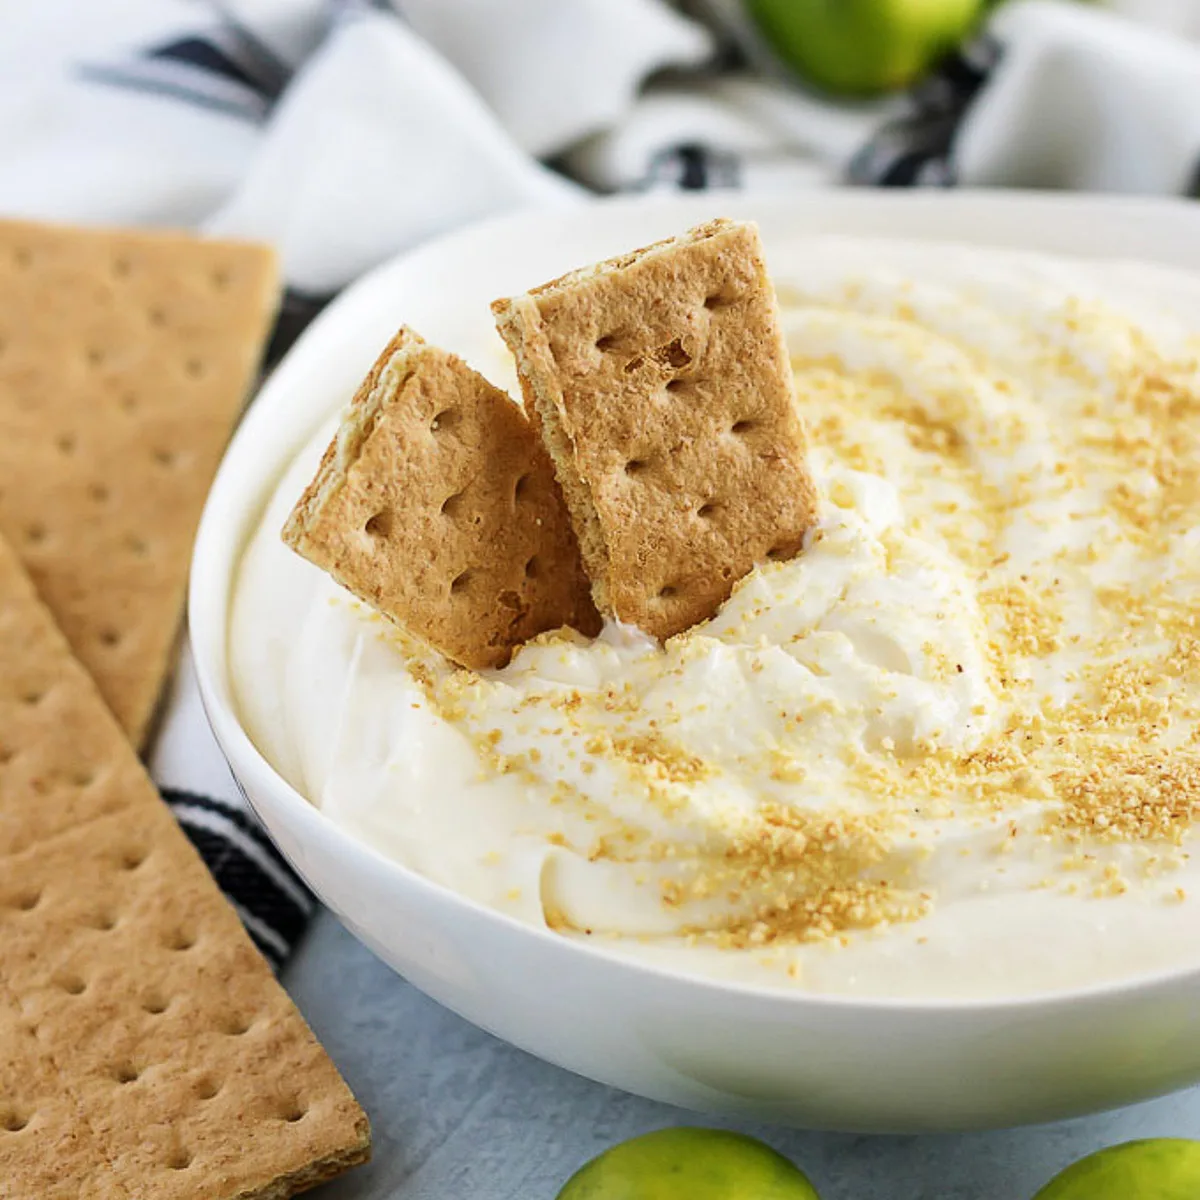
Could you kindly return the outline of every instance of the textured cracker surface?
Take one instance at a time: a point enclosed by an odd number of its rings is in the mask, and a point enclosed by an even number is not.
[[[0,220],[0,531],[16,549],[71,645],[135,744],[142,744],[166,674],[181,617],[188,561],[200,510],[225,442],[253,379],[277,298],[274,258],[262,246],[199,240],[188,235],[84,230]]]
[[[252,1200],[288,1196],[366,1158],[370,1142],[366,1118],[170,815],[88,675],[72,655],[13,552],[0,538],[0,1197],[16,1200]]]
[[[595,634],[599,625],[582,569],[576,540],[549,458],[530,424],[515,402],[460,360],[403,328],[385,349],[355,397],[339,431],[343,453],[334,439],[315,479],[298,502],[284,530],[285,541],[374,608],[457,663],[475,669],[504,665],[514,648],[541,632],[570,625]]]
[[[561,278],[527,294],[493,304],[499,330],[516,358],[526,403],[554,460],[600,609],[663,639],[712,616],[737,583],[758,561],[793,557],[816,518],[816,492],[805,464],[805,436],[795,403],[793,380],[756,228],[749,224],[715,221],[685,235]]]

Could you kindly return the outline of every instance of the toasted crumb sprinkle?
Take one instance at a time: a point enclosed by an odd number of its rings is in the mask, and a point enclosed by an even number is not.
[[[953,719],[971,722],[971,735],[956,742],[924,729],[849,736],[854,701],[821,693],[822,660],[806,654],[815,626],[764,637],[783,563],[755,575],[756,596],[720,634],[690,631],[635,662],[628,679],[583,685],[537,680],[506,705],[505,678],[440,671],[409,649],[412,671],[433,710],[468,732],[485,775],[513,778],[548,800],[561,827],[547,841],[591,861],[626,865],[692,944],[760,950],[822,942],[836,948],[857,933],[921,919],[935,904],[927,866],[951,822],[990,839],[954,855],[983,891],[1017,887],[1107,901],[1143,886],[1175,904],[1187,897],[1169,882],[1200,819],[1200,607],[1193,601],[1200,578],[1172,578],[1200,505],[1200,366],[1165,356],[1126,321],[1075,301],[1028,334],[1038,362],[1075,410],[1067,439],[1027,384],[969,351],[915,382],[878,368],[855,368],[833,356],[792,359],[815,446],[849,472],[923,480],[902,529],[957,560],[978,616],[972,653],[943,637],[942,617],[911,655],[913,675],[895,672],[862,705],[881,721],[904,687],[923,686],[948,705],[975,675],[985,677],[986,697],[970,693]],[[723,696],[687,692],[688,671],[711,658],[715,639],[738,660],[737,683],[766,698],[770,732],[733,764],[690,731]],[[905,327],[896,335],[916,362],[928,337],[919,311],[903,302],[890,316]],[[863,502],[863,480],[840,476],[829,486],[826,505],[847,520]],[[780,692],[778,659],[792,653],[817,682],[810,696]],[[893,571],[904,562],[900,537],[890,528],[873,546],[875,569]],[[813,531],[809,548],[840,552],[833,524]],[[1025,852],[1039,852],[1034,882],[1015,880]],[[562,671],[579,641],[562,637]],[[563,912],[547,912],[551,928],[570,928]],[[658,685],[675,687],[668,701],[653,693]]]
[[[1005,643],[1001,649],[993,652],[1005,664],[1014,656],[1047,656],[1063,648],[1061,638],[1062,616],[1049,599],[1036,593],[1027,581],[1022,580],[1000,587],[987,589],[980,594],[980,601],[986,608],[997,611],[1002,622]]]
[[[1067,832],[1103,840],[1153,841],[1180,845],[1193,823],[1200,818],[1200,754],[1192,752],[1147,751],[1131,747],[1096,747],[1095,761],[1064,768],[1053,775],[1056,794],[1064,803],[1055,821]]]
[[[653,730],[647,733],[614,736],[601,732],[595,734],[584,744],[588,752],[597,756],[612,757],[637,770],[645,778],[676,784],[696,783],[711,777],[717,770],[712,764]]]
[[[771,752],[771,759],[770,778],[776,782],[795,783],[803,782],[807,773],[802,761],[795,754],[775,746]]]

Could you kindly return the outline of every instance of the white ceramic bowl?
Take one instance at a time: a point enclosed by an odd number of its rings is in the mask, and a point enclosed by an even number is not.
[[[359,938],[414,985],[476,1024],[551,1062],[629,1091],[696,1109],[734,1112],[806,1126],[863,1131],[933,1131],[1034,1122],[1117,1105],[1200,1081],[1200,969],[1021,1001],[932,1003],[823,998],[694,980],[614,957],[479,907],[385,858],[336,827],[284,781],[260,755],[238,721],[227,669],[227,616],[238,557],[281,470],[322,419],[343,402],[401,320],[450,349],[477,344],[490,299],[524,289],[572,266],[643,243],[719,214],[757,219],[767,242],[800,229],[958,240],[1089,255],[1127,255],[1200,268],[1200,208],[1180,203],[961,193],[894,194],[838,191],[796,196],[619,201],[489,222],[407,254],[357,283],[320,317],[270,379],[231,445],[209,498],[195,552],[190,593],[191,635],[202,692],[213,729],[249,801],[288,859]]]

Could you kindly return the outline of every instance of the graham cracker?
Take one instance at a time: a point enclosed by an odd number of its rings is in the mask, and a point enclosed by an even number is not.
[[[279,1200],[322,1181],[369,1156],[369,1132],[365,1116],[164,805],[87,672],[73,657],[12,550],[0,539],[0,929],[0,1197],[36,1200]]]
[[[104,1160],[92,1129],[78,1121],[72,1098],[62,1089],[56,1066],[40,1049],[33,1034],[20,1019],[16,1010],[0,1000],[0,1195],[7,1200],[101,1200],[118,1195],[95,1173],[96,1164]]]
[[[377,610],[460,665],[478,669],[504,665],[515,648],[539,633],[569,625],[594,634],[599,628],[571,524],[548,455],[517,404],[460,360],[403,327],[386,347],[355,396],[313,480],[296,505],[283,530],[284,541]]]
[[[142,744],[167,672],[181,617],[189,555],[203,501],[226,441],[252,382],[276,304],[278,285],[273,255],[263,246],[203,240],[183,234],[88,230],[0,220],[0,532],[12,542],[80,661],[86,666],[132,741]]]
[[[795,401],[793,376],[756,227],[719,219],[682,235],[563,276],[524,295],[493,303],[499,331],[515,356],[526,405],[553,458],[600,610],[662,639],[711,617],[755,563],[794,556],[816,518],[817,492],[805,464],[805,435]]]

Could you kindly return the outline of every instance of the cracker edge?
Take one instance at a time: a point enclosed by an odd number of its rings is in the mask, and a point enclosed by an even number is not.
[[[569,271],[545,283],[528,290],[524,296],[535,297],[552,294],[597,277],[618,272],[647,257],[652,257],[738,229],[750,229],[757,235],[757,223],[750,221],[736,221],[729,218],[717,217],[678,234],[649,243],[645,246]]]
[[[339,1155],[335,1155],[273,1180],[261,1190],[239,1193],[233,1200],[286,1200],[339,1177],[347,1171],[370,1161],[372,1153],[371,1131],[369,1121],[364,1112],[361,1120],[355,1128],[361,1133],[361,1143]]]
[[[371,435],[387,401],[399,392],[415,370],[417,360],[428,344],[408,326],[402,326],[380,354],[344,412],[335,435],[322,457],[317,472],[294,506],[283,527],[281,535],[284,542],[304,558],[332,574],[342,586],[350,587],[333,569],[320,544],[309,536],[311,527],[326,506],[346,485],[348,476]]]
[[[601,519],[591,499],[590,490],[575,465],[575,446],[573,434],[566,421],[549,345],[536,302],[528,295],[492,302],[497,330],[513,354],[522,390],[525,410],[551,458],[576,535],[595,605],[601,613],[610,613],[608,581],[610,559]]]

